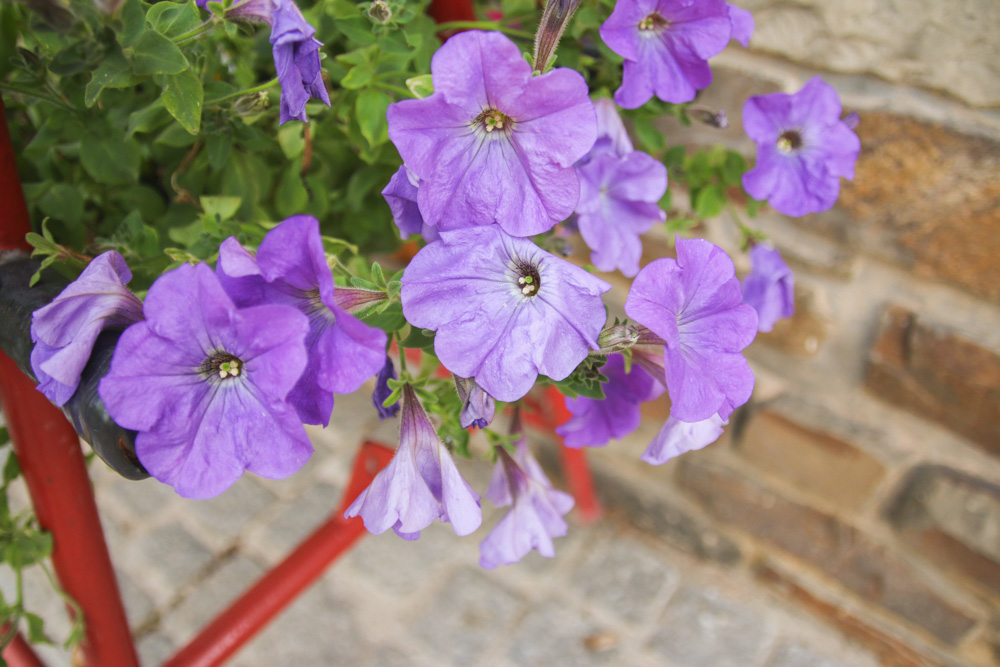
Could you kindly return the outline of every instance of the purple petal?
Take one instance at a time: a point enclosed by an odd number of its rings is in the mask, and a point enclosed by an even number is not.
[[[671,416],[649,446],[641,456],[640,459],[653,465],[660,465],[686,452],[701,449],[717,440],[723,431],[723,426],[729,423],[714,415],[706,420],[692,423],[680,421]]]
[[[755,22],[750,12],[731,3],[727,3],[732,24],[732,39],[734,39],[747,49],[749,46],[749,42],[755,30]]]
[[[758,313],[758,330],[764,332],[771,331],[778,320],[790,317],[794,314],[794,275],[782,258],[778,251],[762,245],[756,245],[750,252],[753,270],[742,283],[744,302],[753,307]]]

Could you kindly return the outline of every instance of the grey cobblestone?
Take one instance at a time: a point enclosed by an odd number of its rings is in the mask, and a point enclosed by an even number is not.
[[[853,665],[827,656],[813,648],[805,645],[788,643],[780,645],[766,663],[765,667],[853,667]]]
[[[278,514],[267,521],[265,527],[260,533],[260,539],[265,542],[267,547],[282,553],[286,553],[297,545],[322,523],[328,519],[340,504],[340,491],[328,484],[320,483],[309,487],[293,502],[285,506]]]
[[[211,535],[214,542],[224,542],[237,536],[243,527],[259,512],[269,505],[275,498],[272,493],[258,484],[253,476],[245,475],[231,487],[219,496],[211,499],[189,503],[184,512],[195,518],[206,533]]]
[[[566,600],[555,598],[533,607],[521,618],[507,642],[509,646],[507,655],[516,665],[603,665],[624,664],[616,636],[598,623],[588,614]],[[599,639],[595,641],[599,635],[604,638],[603,642]]]
[[[193,589],[187,597],[164,618],[162,627],[167,634],[178,641],[187,641],[228,605],[241,594],[264,572],[258,564],[242,555],[236,555],[222,563]]]
[[[128,569],[146,575],[139,580],[157,603],[162,604],[167,602],[212,561],[212,553],[178,524],[172,523],[139,534],[126,550],[124,558],[128,563]]]

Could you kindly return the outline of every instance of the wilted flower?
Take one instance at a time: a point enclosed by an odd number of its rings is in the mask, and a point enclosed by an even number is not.
[[[480,545],[480,566],[492,570],[499,565],[517,563],[534,548],[544,557],[554,557],[553,538],[566,536],[567,526],[562,517],[572,509],[574,501],[570,495],[554,489],[530,451],[523,435],[516,443],[513,457],[502,447],[496,449],[498,460],[486,495],[497,507],[514,505]],[[516,416],[512,431],[521,432],[519,420]]]
[[[460,414],[460,426],[464,428],[475,427],[483,429],[492,422],[495,415],[495,400],[472,379],[461,378],[453,375],[458,394],[463,404],[462,410]]]
[[[630,278],[638,272],[642,246],[639,236],[666,219],[666,214],[657,204],[667,190],[667,169],[661,162],[640,151],[633,151],[621,158],[610,152],[598,155],[585,164],[578,167],[581,183],[581,194],[576,209],[578,226],[584,240],[592,250],[591,261],[601,271],[609,272],[617,269]]]
[[[361,516],[368,532],[379,534],[391,528],[403,539],[418,539],[420,531],[438,519],[451,523],[457,535],[463,536],[475,532],[482,520],[478,496],[462,477],[419,402],[411,386],[406,384],[402,390],[402,404],[400,444],[391,462],[354,501],[345,513],[345,518]]]
[[[779,251],[762,245],[756,245],[750,252],[752,271],[744,280],[742,285],[744,302],[750,305],[757,311],[759,323],[758,330],[762,332],[769,332],[778,320],[790,317],[794,314],[794,275],[782,258]]]
[[[722,434],[723,428],[728,422],[714,415],[708,419],[693,423],[683,422],[671,416],[646,450],[639,458],[644,461],[653,465],[660,465],[684,453],[700,449],[716,441]]]
[[[613,12],[600,29],[601,37],[611,50],[625,58],[622,85],[614,94],[615,103],[625,108],[636,108],[644,104],[655,95],[666,102],[681,103],[693,100],[697,91],[711,84],[712,76],[707,60],[721,52],[732,37],[734,27],[729,5],[722,0],[618,0]]]
[[[743,121],[746,134],[757,143],[757,161],[755,166],[743,175],[743,184],[748,194],[759,200],[766,200],[778,211],[790,216],[799,216],[830,209],[839,197],[840,176],[852,180],[861,142],[857,136],[840,117],[842,109],[836,90],[815,76],[797,94],[776,93],[748,98],[743,110]]]
[[[109,251],[92,260],[77,279],[63,290],[51,303],[35,311],[32,316],[31,337],[35,344],[30,357],[32,369],[39,383],[37,389],[58,406],[64,405],[74,395],[80,380],[80,375],[90,358],[93,346],[101,331],[107,328],[127,326],[143,318],[143,304],[126,286],[132,276],[122,256],[117,251]]]
[[[146,320],[130,326],[119,339],[108,374],[101,380],[98,392],[112,418],[121,426],[139,431],[134,445],[139,460],[154,478],[172,486],[182,497],[207,498],[219,494],[235,482],[245,470],[267,478],[284,478],[296,472],[308,459],[313,450],[293,407],[284,401],[306,366],[305,337],[309,328],[308,319],[296,309],[274,304],[237,309],[208,265],[183,265],[161,276],[149,290],[145,303]]]
[[[383,405],[392,393],[391,389],[388,385],[388,380],[395,380],[397,376],[395,370],[392,360],[386,355],[385,364],[376,377],[376,381],[375,388],[372,395],[372,402],[378,413],[381,420],[397,416],[401,407],[396,403],[387,407]]]
[[[498,32],[469,31],[452,36],[434,55],[432,62],[434,93],[425,99],[404,100],[388,106],[389,135],[407,166],[419,181],[417,198],[424,223],[444,231],[497,223],[510,235],[529,236],[545,232],[571,213],[579,197],[579,180],[572,167],[594,144],[596,129],[595,113],[582,75],[561,67],[539,76],[532,76],[532,68],[522,57],[518,46]]]
[[[405,270],[402,280],[401,300],[404,316],[411,325],[437,331],[434,344],[436,356],[456,376],[472,378],[490,395],[501,401],[515,401],[526,394],[540,373],[556,380],[565,379],[592,349],[597,349],[597,337],[607,317],[600,295],[610,289],[610,285],[566,261],[546,253],[529,240],[509,236],[496,225],[456,231],[420,250]]]
[[[327,425],[333,408],[333,394],[352,393],[383,368],[385,361],[386,333],[365,324],[338,306],[333,278],[325,254],[317,220],[310,216],[294,216],[282,222],[265,236],[254,259],[232,236],[220,248],[217,272],[229,296],[241,307],[265,303],[293,306],[308,316],[310,326],[306,342],[310,362],[288,398],[305,423]]]
[[[418,204],[418,189],[419,183],[415,176],[405,166],[401,166],[381,193],[389,206],[395,223],[400,231],[400,237],[405,240],[413,234],[419,234],[428,242],[436,240],[439,236],[437,229],[426,224],[420,212]]]
[[[566,423],[556,428],[556,432],[563,437],[566,446],[576,448],[584,446],[603,446],[612,439],[623,438],[634,431],[641,423],[640,404],[658,398],[664,391],[664,386],[655,380],[638,365],[633,365],[629,373],[625,371],[624,358],[619,353],[610,356],[601,371],[609,380],[602,385],[605,399],[594,399],[583,397],[565,399],[566,406],[573,415]]]
[[[666,383],[672,406],[671,413],[677,420],[699,422],[717,414],[727,420],[733,409],[749,400],[754,383],[753,372],[740,352],[752,342],[757,330],[757,316],[753,308],[742,303],[742,295],[732,260],[718,247],[703,239],[677,239],[677,259],[661,258],[645,266],[634,280],[625,305],[627,316],[647,327],[664,341],[664,370]]]

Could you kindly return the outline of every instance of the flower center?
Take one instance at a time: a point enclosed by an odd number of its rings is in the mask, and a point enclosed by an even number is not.
[[[800,132],[796,130],[788,130],[781,134],[777,141],[777,148],[784,153],[789,153],[798,149],[802,146],[803,141]]]
[[[656,12],[649,15],[640,21],[638,27],[640,31],[651,32],[659,32],[666,28],[669,22]]]
[[[511,118],[505,114],[494,108],[490,107],[482,111],[473,121],[473,126],[484,131],[488,134],[496,133],[497,136],[505,135],[513,129],[513,122]]]
[[[205,360],[199,370],[209,379],[213,379],[225,380],[238,378],[242,373],[244,369],[244,363],[241,359],[223,351],[219,351],[214,353]]]
[[[517,276],[517,285],[521,292],[525,296],[534,296],[538,293],[541,284],[540,275],[536,266],[532,264],[518,262],[515,267],[515,272]]]

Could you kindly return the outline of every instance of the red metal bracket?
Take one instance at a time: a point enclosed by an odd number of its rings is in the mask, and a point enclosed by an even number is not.
[[[12,641],[4,650],[2,654],[3,659],[7,662],[10,667],[45,667],[31,647],[23,638],[20,633],[16,633]],[[0,630],[0,634],[4,634],[7,630],[9,626],[3,626]]]

